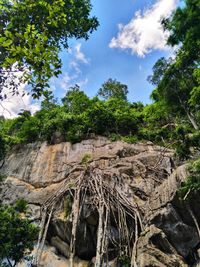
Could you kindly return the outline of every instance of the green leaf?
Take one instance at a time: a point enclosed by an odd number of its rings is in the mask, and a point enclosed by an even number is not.
[[[10,45],[14,42],[12,40],[6,39],[2,44],[3,47],[7,47],[12,46]]]

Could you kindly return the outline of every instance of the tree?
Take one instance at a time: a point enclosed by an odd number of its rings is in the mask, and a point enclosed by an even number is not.
[[[66,107],[68,112],[75,114],[80,114],[86,110],[89,106],[90,105],[90,101],[87,95],[82,91],[81,91],[79,86],[78,85],[74,85],[76,86],[70,88],[67,92],[64,98],[62,98],[62,102],[64,106],[65,107]]]
[[[182,7],[178,7],[172,17],[163,20],[163,25],[165,29],[170,31],[170,35],[168,39],[168,44],[172,46],[179,45],[181,46],[181,50],[185,52],[184,55],[186,59],[192,63],[197,60],[199,61],[200,57],[200,33],[199,29],[200,19],[200,0],[185,0],[185,5]]]
[[[119,82],[115,79],[114,80],[110,78],[110,79],[107,80],[98,91],[98,93],[97,95],[101,97],[105,100],[107,100],[112,97],[120,99],[127,101],[128,88],[127,85],[123,84]]]
[[[161,59],[155,64],[153,69],[154,73],[149,79],[153,84],[157,86],[156,90],[156,94],[153,94],[153,98],[156,102],[160,101],[165,104],[168,109],[172,113],[185,117],[191,124],[195,130],[199,130],[198,114],[199,104],[195,99],[199,99],[199,85],[198,72],[200,60],[200,33],[199,29],[200,19],[199,13],[200,9],[200,0],[186,0],[184,7],[179,7],[171,17],[163,20],[164,29],[171,31],[168,40],[168,44],[172,46],[179,45],[179,48],[174,59]]]
[[[97,28],[98,24],[96,17],[90,17],[90,12],[92,7],[89,0],[34,0],[36,1],[28,0],[15,1],[7,0],[0,0],[0,72],[1,76],[0,81],[0,99],[6,98],[5,88],[8,88],[11,93],[18,93],[18,86],[20,82],[28,83],[31,89],[31,93],[34,98],[40,97],[43,93],[44,88],[49,86],[48,82],[51,77],[58,76],[61,72],[62,63],[58,53],[64,48],[68,48],[68,38],[74,38],[78,39],[81,38],[88,39],[90,34]],[[21,77],[19,77],[19,70],[21,73]]]
[[[41,103],[41,109],[44,110],[49,110],[55,107],[56,107],[56,103],[57,101],[54,97],[53,92],[48,90],[44,90],[43,93],[44,98],[42,102]]]
[[[150,79],[153,84],[157,86],[156,91],[152,94],[152,98],[156,101],[160,101],[164,103],[172,113],[178,114],[182,116],[186,116],[194,128],[194,129],[198,129],[198,125],[193,108],[190,104],[191,91],[197,84],[197,82],[193,75],[194,70],[194,66],[188,65],[187,66],[183,65],[181,59],[180,61],[178,55],[175,60],[168,64],[166,64],[165,68],[160,68],[160,64],[163,60],[157,62],[154,67],[154,73]]]
[[[99,100],[100,99],[95,99],[92,104],[91,108],[86,111],[86,113],[87,119],[89,123],[88,124],[91,132],[96,134],[99,135],[108,135],[108,134],[113,132],[115,128],[114,124],[115,126],[114,116],[113,112],[108,109],[104,102]]]
[[[7,266],[12,267],[16,265],[23,257],[27,255],[31,252],[33,248],[34,240],[37,239],[38,228],[35,225],[31,224],[29,220],[25,218],[23,218],[21,212],[25,212],[26,208],[26,204],[25,206],[23,200],[17,202],[16,206],[0,205],[0,264],[4,259],[8,262]]]

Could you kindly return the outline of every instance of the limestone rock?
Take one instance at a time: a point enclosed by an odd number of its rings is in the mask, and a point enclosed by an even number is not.
[[[69,260],[57,254],[56,253],[54,248],[49,246],[45,246],[40,263],[41,264],[37,267],[70,267],[70,263]],[[89,267],[89,262],[78,259],[80,258],[75,257],[74,262],[74,267]],[[25,267],[30,266],[30,262],[24,261],[18,264],[17,263],[17,267]],[[33,256],[34,254],[34,250],[32,254]]]
[[[158,267],[184,267],[188,266],[184,261],[182,257],[178,255],[175,249],[169,242],[166,235],[165,236],[164,232],[159,229],[154,225],[151,225],[147,232],[145,236],[143,236],[138,239],[137,248],[137,260],[138,266],[143,267],[147,267],[151,266]]]
[[[57,237],[52,237],[51,240],[51,245],[57,249],[59,253],[66,257],[67,258],[71,257],[70,256],[70,250],[69,245],[59,238],[59,237],[55,236]]]
[[[187,176],[187,165],[176,167],[174,160],[174,151],[154,145],[150,142],[133,144],[128,144],[122,141],[112,142],[104,137],[97,137],[93,139],[83,141],[77,144],[61,143],[56,139],[54,145],[49,145],[45,142],[29,144],[16,147],[7,157],[4,165],[0,172],[8,175],[6,181],[0,185],[0,198],[3,203],[13,203],[19,198],[24,198],[29,204],[28,217],[37,222],[41,219],[40,208],[45,201],[62,186],[64,181],[69,177],[73,191],[73,180],[80,175],[87,163],[93,168],[98,168],[104,170],[104,175],[111,189],[117,185],[131,202],[135,203],[141,211],[142,223],[145,229],[137,241],[137,251],[136,260],[139,267],[155,266],[160,267],[184,267],[194,262],[194,256],[199,244],[199,238],[194,221],[191,217],[188,207],[192,210],[200,224],[200,195],[192,196],[187,206],[179,200],[177,193],[180,186]],[[61,256],[56,255],[52,250],[46,249],[41,266],[54,267],[68,266],[69,246],[71,237],[72,221],[70,214],[66,214],[65,199],[56,208],[56,212],[51,221],[48,233],[47,239],[57,250]],[[95,254],[98,223],[98,215],[96,211],[91,209],[89,201],[83,207],[77,233],[76,255],[84,261],[78,259],[75,266],[83,267],[88,266]],[[109,244],[113,239],[116,244],[119,240],[119,233],[112,221],[109,236]],[[110,260],[115,260],[109,265],[115,267],[116,250],[109,254]],[[111,171],[113,175],[113,179],[108,175]]]

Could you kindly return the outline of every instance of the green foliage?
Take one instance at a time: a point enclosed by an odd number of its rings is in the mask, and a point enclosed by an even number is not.
[[[56,99],[55,99],[53,94],[52,91],[45,90],[43,93],[44,99],[41,103],[41,108],[44,110],[49,110],[55,107],[56,107]]]
[[[92,160],[92,155],[87,153],[83,156],[83,157],[81,161],[81,165],[87,165],[88,162]]]
[[[27,211],[28,207],[28,206],[27,202],[23,199],[18,199],[16,202],[15,207],[16,211],[20,212],[21,213],[25,213]]]
[[[128,143],[132,144],[138,142],[138,140],[139,140],[137,136],[134,136],[130,135],[132,136],[126,136],[122,137],[122,140]]]
[[[121,255],[118,259],[118,266],[121,267],[130,267],[131,265],[130,258],[128,256],[124,255],[122,257]]]
[[[102,97],[103,99],[108,100],[108,99],[113,97],[114,98],[125,100],[127,100],[128,89],[127,85],[123,84],[119,82],[115,79],[114,80],[110,78],[110,79],[107,80],[98,91],[98,96]]]
[[[176,144],[176,154],[178,158],[184,160],[189,158],[190,156],[190,146],[188,141],[185,142],[181,140],[182,141],[178,141]]]
[[[190,91],[190,95],[189,104],[193,107],[199,108],[200,98],[200,68],[198,68],[194,70],[193,76],[196,81],[196,86],[194,87],[193,88],[191,92]]]
[[[78,115],[85,111],[89,106],[90,105],[90,101],[86,94],[82,91],[81,91],[79,86],[78,85],[74,85],[76,86],[70,88],[67,92],[64,98],[62,98],[62,102],[67,111]]]
[[[22,71],[22,78],[17,82],[27,82],[31,88],[31,93],[34,98],[41,96],[48,85],[49,79],[54,76],[58,76],[61,72],[62,63],[59,54],[63,48],[68,48],[68,38],[81,38],[88,39],[90,34],[97,28],[98,24],[96,17],[90,17],[90,12],[92,7],[89,0],[57,0],[53,1],[41,0],[25,0],[21,1],[1,0],[0,3],[0,71],[1,75],[0,86],[0,96],[2,100],[5,96],[4,89],[7,86],[13,93],[17,93],[17,89],[18,83],[15,83],[16,78],[15,69]]]
[[[176,140],[174,147],[176,150],[176,154],[179,159],[184,160],[188,159],[190,157],[191,151],[190,153],[190,148],[193,144],[192,145],[192,141],[190,137],[190,128],[185,125],[178,125],[175,129],[172,136],[174,140]]]
[[[114,133],[113,133],[109,135],[109,139],[113,142],[118,141],[122,139],[121,135]]]
[[[10,266],[15,266],[22,258],[30,253],[33,248],[34,241],[37,239],[38,228],[35,225],[31,224],[29,220],[22,217],[19,211],[22,207],[22,202],[21,201],[16,205],[14,206],[0,205],[0,262],[7,258]]]
[[[172,116],[178,116],[188,121],[195,130],[199,130],[199,101],[200,97],[199,88],[199,82],[200,44],[200,33],[199,29],[200,19],[199,12],[200,0],[186,0],[184,6],[178,8],[171,18],[164,19],[163,24],[164,28],[170,31],[168,42],[170,46],[179,45],[179,48],[174,59],[168,59],[162,58],[155,63],[153,70],[153,74],[149,79],[153,84],[157,86],[156,91],[152,95],[154,101],[158,103],[160,102],[165,105]]]
[[[10,146],[19,143],[24,143],[33,142],[39,140],[46,140],[50,143],[54,143],[55,136],[60,136],[62,141],[69,141],[73,143],[78,142],[95,134],[98,135],[110,136],[114,134],[121,136],[126,136],[130,142],[134,141],[132,135],[136,136],[139,130],[139,124],[142,124],[143,120],[143,105],[140,103],[134,103],[132,104],[123,99],[112,97],[105,101],[101,100],[97,97],[91,99],[76,85],[67,92],[60,105],[55,102],[52,92],[45,92],[46,96],[42,103],[41,111],[36,112],[35,116],[31,116],[30,112],[26,111],[21,112],[17,118],[3,121],[1,125],[5,142]]]
[[[200,158],[190,164],[188,170],[190,174],[189,175],[187,179],[182,185],[179,191],[179,195],[183,200],[186,195],[188,199],[190,196],[191,195],[187,193],[190,192],[196,193],[200,191]]]
[[[200,42],[199,44],[200,36],[199,26],[200,20],[199,12],[200,6],[200,0],[185,0],[185,6],[177,8],[171,19],[167,19],[163,20],[163,24],[166,29],[170,30],[170,35],[168,39],[168,44],[173,46],[177,45],[181,45],[181,50],[185,52],[185,55],[190,61],[199,60],[200,54]]]
[[[6,143],[2,135],[0,133],[0,161],[4,159],[6,151]]]
[[[64,200],[64,209],[66,219],[69,215],[70,215],[72,210],[73,200],[71,195],[67,195]]]
[[[7,175],[5,174],[0,173],[0,183],[2,183],[7,177]]]
[[[180,127],[180,121],[178,116],[172,116],[167,106],[160,101],[145,106],[140,103],[131,103],[122,99],[112,97],[107,100],[101,100],[97,97],[90,99],[77,85],[68,91],[66,95],[62,100],[62,104],[57,104],[51,91],[45,93],[47,97],[43,100],[41,110],[37,112],[32,117],[29,111],[22,111],[17,118],[10,120],[2,120],[0,124],[2,140],[4,154],[11,147],[16,144],[47,140],[50,144],[54,142],[58,135],[60,141],[69,141],[73,143],[89,138],[93,135],[103,135],[109,137],[112,141],[121,140],[130,143],[134,143],[138,141],[148,140],[161,145],[168,145],[171,143],[176,143],[172,146],[177,149],[177,155],[181,158],[186,158],[190,153],[190,147],[194,146],[198,148],[200,144],[199,134],[191,130],[189,124],[182,122]]]

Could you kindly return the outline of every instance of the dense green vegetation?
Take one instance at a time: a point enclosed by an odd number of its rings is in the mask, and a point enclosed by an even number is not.
[[[27,207],[27,203],[23,200],[18,200],[16,204],[13,206],[4,205],[0,205],[0,266],[5,267],[14,267],[24,257],[29,255],[33,248],[34,241],[37,239],[38,229],[35,225],[31,224],[29,220],[25,218],[25,214]]]
[[[142,122],[142,114],[143,104],[133,104],[122,98],[112,96],[107,98],[107,100],[101,100],[97,97],[90,99],[77,85],[68,91],[61,104],[56,103],[51,92],[46,92],[46,96],[41,105],[41,110],[31,117],[30,111],[25,111],[20,114],[18,118],[7,120],[1,119],[0,124],[2,137],[6,143],[11,145],[14,144],[28,142],[33,142],[39,140],[46,140],[51,144],[56,134],[62,135],[62,140],[67,141],[76,142],[89,137],[94,134],[109,136],[113,134],[121,136],[139,136],[139,126]],[[115,83],[113,83],[113,87],[115,88]],[[120,83],[116,85],[119,86]]]
[[[75,38],[77,39],[82,38],[88,39],[90,34],[98,27],[98,20],[94,17],[90,17],[91,5],[89,0],[34,0],[15,1],[7,0],[0,0],[0,76],[0,99],[6,98],[7,94],[6,88],[13,93],[19,93],[18,86],[20,82],[28,83],[31,93],[34,98],[41,96],[44,90],[48,85],[49,79],[54,76],[58,76],[61,72],[62,63],[59,54],[63,48],[68,49],[68,38]],[[21,71],[22,75],[20,78],[16,70]]]
[[[0,121],[1,137],[2,141],[1,158],[9,148],[16,144],[33,142],[38,141],[46,141],[50,144],[63,141],[77,142],[91,137],[95,135],[103,135],[108,137],[113,141],[121,139],[128,142],[145,141],[151,141],[158,144],[176,148],[178,155],[182,158],[186,158],[189,156],[191,147],[198,149],[200,144],[199,135],[199,131],[193,128],[186,116],[173,115],[159,100],[146,106],[141,103],[131,103],[126,99],[128,90],[124,93],[124,85],[114,80],[109,79],[109,88],[112,83],[114,94],[110,91],[108,96],[108,90],[106,87],[106,92],[107,96],[102,99],[97,97],[90,98],[77,86],[70,88],[64,98],[58,103],[50,91],[45,91],[45,97],[41,105],[41,110],[32,115],[27,111],[21,112],[17,118],[4,120],[3,117]],[[115,89],[119,90],[121,85],[121,97],[115,97]],[[107,83],[106,81],[99,91],[103,95],[103,89]]]
[[[181,199],[186,200],[188,200],[189,199],[191,195],[190,193],[196,194],[195,193],[199,192],[200,188],[200,159],[198,159],[193,162],[189,164],[188,170],[189,172],[189,176],[185,182],[182,185],[179,191],[179,196],[180,194]]]

